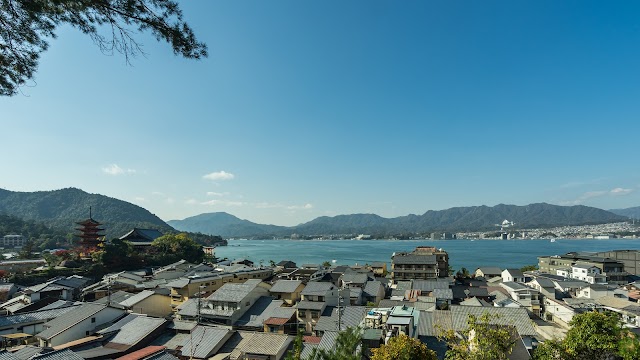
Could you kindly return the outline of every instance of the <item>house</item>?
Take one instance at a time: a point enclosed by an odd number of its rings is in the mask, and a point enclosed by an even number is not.
[[[540,316],[541,312],[541,297],[540,293],[536,290],[527,286],[514,282],[504,282],[499,285],[507,291],[512,299],[516,301],[529,311],[538,316]]]
[[[295,262],[287,260],[283,260],[276,264],[277,267],[284,269],[293,269],[297,268],[297,266]]]
[[[74,275],[67,277],[61,277],[55,278],[44,283],[32,286],[24,290],[24,293],[28,295],[32,303],[45,298],[52,298],[66,300],[74,300],[78,298],[82,288],[91,280],[91,279],[76,275]]]
[[[388,271],[387,268],[387,263],[385,262],[373,262],[369,267],[369,269],[373,272],[374,276],[379,277],[384,277],[386,276]]]
[[[360,326],[368,312],[368,308],[363,306],[347,306],[340,309],[334,308],[330,314],[326,316],[321,316],[314,328],[314,332],[315,336],[323,336],[324,333],[328,331],[343,331],[348,328]],[[339,315],[339,311],[341,311],[340,317]]]
[[[601,270],[601,274],[605,275],[607,283],[619,284],[623,284],[627,282],[627,277],[629,273],[625,271],[625,263],[620,260],[597,256],[591,253],[588,254],[575,252],[571,252],[563,255],[545,256],[538,257],[538,262],[539,270],[545,273],[556,274],[558,269],[571,269],[572,266],[578,263],[596,266]],[[624,257],[623,252],[620,257]]]
[[[596,300],[605,296],[613,296],[618,298],[627,299],[628,297],[628,291],[611,285],[592,284],[582,288],[578,290],[576,294],[576,298],[584,298]]]
[[[298,302],[301,298],[301,294],[305,286],[301,280],[277,280],[273,285],[269,291],[271,295],[277,299],[282,300],[289,305],[293,305]]]
[[[227,353],[230,360],[279,360],[283,359],[290,345],[293,340],[292,336],[277,334],[237,331],[225,344],[222,348],[219,353]]]
[[[496,277],[501,277],[502,275],[502,271],[500,268],[496,267],[478,267],[474,273],[475,277],[482,277],[486,279],[490,279]]]
[[[360,289],[364,288],[366,283],[369,279],[368,275],[364,273],[360,273],[352,271],[346,272],[340,276],[339,281],[339,286],[343,288],[360,288]]]
[[[282,307],[284,300],[276,300],[271,297],[260,297],[253,305],[250,309],[246,311],[240,319],[234,324],[234,328],[252,331],[261,331],[279,333],[290,333],[295,334],[297,327],[297,321],[295,316],[296,312],[296,308],[286,307]]]
[[[225,284],[208,297],[199,301],[192,299],[178,308],[178,319],[185,320],[195,319],[199,314],[203,322],[226,325],[230,326],[240,319],[245,312],[262,296],[269,296],[268,285],[263,283],[258,279],[251,279],[242,284],[230,283]],[[198,311],[198,303],[200,303],[200,308]]]
[[[122,306],[122,307],[131,312],[146,314],[150,316],[161,317],[165,317],[173,313],[173,309],[171,306],[171,299],[168,295],[164,295],[151,290],[145,290],[128,298],[118,303]]]
[[[514,282],[525,283],[526,281],[525,277],[521,270],[517,269],[506,269],[501,272],[502,281],[505,282]]]
[[[58,317],[48,322],[43,325],[44,330],[36,335],[41,347],[47,346],[52,347],[85,337],[93,333],[102,325],[115,321],[124,314],[123,310],[107,306],[100,304],[86,303],[70,311],[66,312],[64,316]]]
[[[193,330],[191,334],[187,339],[180,350],[180,355],[185,358],[194,359],[208,359],[217,353],[233,334],[231,330],[227,329],[198,325]]]
[[[432,247],[418,247],[412,252],[408,252],[394,253],[392,257],[392,263],[391,276],[394,283],[404,280],[417,279],[419,280],[434,279],[448,276],[448,255],[446,251]]]
[[[556,299],[556,289],[554,283],[550,279],[542,277],[537,277],[526,283],[526,285],[539,291],[543,296],[552,298]]]
[[[381,282],[377,280],[373,280],[366,283],[362,293],[362,301],[365,303],[372,303],[377,305],[384,298],[385,294],[385,289]]]
[[[100,346],[92,347],[87,349],[81,348],[74,350],[77,354],[86,359],[101,359],[118,357],[141,349],[149,345],[149,343],[161,334],[168,324],[168,320],[137,314],[129,314],[105,329],[98,332],[105,339]]]
[[[44,324],[50,321],[63,316],[67,313],[78,307],[79,306],[68,306],[51,309],[42,309],[35,311],[0,317],[0,335],[19,333],[24,333],[34,335],[44,330]]]
[[[601,273],[601,269],[594,265],[590,264],[577,263],[571,266],[571,273],[570,277],[578,280],[585,281],[591,284],[606,284],[606,276]]]

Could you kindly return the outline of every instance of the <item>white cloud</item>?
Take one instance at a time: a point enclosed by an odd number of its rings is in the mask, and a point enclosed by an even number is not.
[[[166,202],[169,204],[173,204],[175,201],[173,198],[169,197],[166,199]]]
[[[145,198],[141,197],[134,197],[134,201],[141,202],[145,202],[146,200]]]
[[[313,208],[313,205],[309,203],[308,203],[304,205],[297,205],[287,206],[287,209],[290,210],[309,210]]]
[[[587,200],[600,197],[607,196],[624,196],[633,193],[634,189],[621,188],[620,187],[609,190],[589,191],[584,193],[574,200],[564,201],[560,203],[563,205],[576,205],[583,204]]]
[[[235,174],[229,173],[225,171],[217,171],[219,172],[214,172],[207,174],[203,176],[204,179],[217,181],[218,180],[231,180],[235,178]]]
[[[309,210],[313,208],[313,205],[309,203],[302,205],[287,205],[280,203],[272,203],[262,202],[260,203],[256,203],[255,202],[254,207],[258,209],[269,209],[278,208],[290,210]]]
[[[611,195],[617,196],[621,196],[629,194],[634,191],[632,190],[634,189],[617,188],[610,190]]]
[[[201,203],[202,205],[215,206],[243,206],[244,204],[245,203],[239,201],[235,201],[221,200],[216,199],[207,201]]]
[[[125,169],[116,164],[111,164],[107,166],[102,168],[103,172],[109,175],[113,175],[113,176],[125,174],[132,174],[136,173],[136,169]]]
[[[196,204],[199,202],[195,199],[189,199],[185,201],[185,204],[192,205]]]
[[[164,196],[165,194],[161,192],[155,191],[151,193],[153,194],[151,195],[160,196]]]
[[[214,192],[210,191],[205,194],[208,196],[221,197],[230,195],[230,193],[228,192]]]

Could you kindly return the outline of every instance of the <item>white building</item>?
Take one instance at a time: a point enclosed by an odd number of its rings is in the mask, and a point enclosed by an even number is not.
[[[2,241],[2,245],[6,248],[20,247],[24,246],[27,240],[21,235],[11,234],[3,236]]]

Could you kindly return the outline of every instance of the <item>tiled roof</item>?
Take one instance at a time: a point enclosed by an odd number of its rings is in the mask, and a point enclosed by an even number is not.
[[[187,338],[181,350],[182,356],[192,356],[196,358],[206,358],[212,355],[213,352],[219,349],[230,336],[231,334],[229,329],[204,326],[197,326],[193,331],[190,337]]]
[[[44,324],[44,325],[47,328],[36,336],[47,340],[74,325],[88,318],[102,310],[107,306],[104,305],[91,303],[87,303],[66,312],[65,316],[60,316]]]
[[[499,275],[502,273],[502,269],[501,269],[498,267],[480,267],[476,270],[480,270],[485,276],[490,275]]]
[[[286,324],[289,320],[288,318],[281,318],[271,317],[263,321],[264,326],[265,325],[282,325]]]
[[[437,263],[436,259],[436,255],[420,255],[410,254],[404,255],[400,254],[396,254],[392,259],[393,264],[404,264],[408,265],[421,264],[426,264],[433,265]]]
[[[155,294],[155,292],[150,290],[144,290],[144,291],[129,297],[123,301],[119,302],[121,306],[126,307],[124,308],[129,308],[133,306],[151,296]]]
[[[147,229],[135,228],[118,239],[123,240],[128,240],[133,242],[137,242],[136,240],[140,241],[143,240],[149,242],[151,242],[162,235],[162,233],[155,229]]]
[[[365,306],[347,306],[342,308],[341,325],[340,329],[343,330],[350,327],[356,327],[362,322],[368,310]],[[331,316],[321,316],[313,330],[318,331],[333,331],[337,330],[338,322],[338,309],[336,308],[332,311]]]
[[[264,320],[270,317],[273,309],[282,306],[283,302],[282,300],[275,300],[271,297],[264,296],[257,299],[255,303],[249,308],[235,324],[237,326],[257,327],[262,328]]]
[[[329,291],[335,288],[333,284],[328,282],[324,282],[310,281],[303,290],[301,294],[305,296],[324,296]]]
[[[265,355],[269,355],[273,356],[278,354],[282,349],[287,347],[291,343],[293,338],[287,335],[264,333],[253,333],[242,341],[238,346],[239,350],[245,353]]]
[[[29,345],[28,345],[13,353],[13,356],[20,360],[28,360],[32,358],[34,356],[43,353],[51,351],[51,348],[47,349],[40,347]],[[2,359],[1,355],[0,359]]]
[[[272,293],[291,293],[295,292],[298,287],[302,284],[302,280],[279,280],[274,283],[274,284],[269,291]]]
[[[165,350],[144,359],[145,360],[178,360],[178,358],[172,355]]]
[[[372,297],[376,297],[381,287],[383,286],[381,282],[376,280],[372,280],[374,281],[368,281],[365,286],[363,291],[365,296]]]
[[[449,280],[433,280],[414,280],[412,284],[411,289],[425,291],[430,292],[436,289],[449,289]]]
[[[473,298],[466,299],[459,304],[462,306],[468,306],[485,307],[489,307],[493,305],[491,305],[485,301],[477,298],[475,297],[471,297]]]
[[[120,357],[116,358],[116,360],[140,360],[145,359],[150,356],[157,353],[165,350],[165,346],[149,346]]]
[[[519,269],[507,269],[504,271],[506,271],[513,277],[522,277],[523,275],[522,271]]]
[[[434,289],[432,292],[432,296],[438,299],[447,300],[452,300],[453,298],[453,292],[451,289],[447,288],[448,289]]]
[[[344,282],[348,283],[363,284],[368,280],[368,276],[365,274],[361,273],[357,273],[353,272],[355,273],[345,273],[341,276],[341,280]]]
[[[227,283],[217,290],[206,299],[212,301],[220,301],[237,302],[241,301],[253,291],[260,283],[262,281],[258,279],[249,279],[244,283],[240,284],[236,283]]]
[[[66,350],[55,351],[33,357],[31,360],[84,360],[83,358],[69,349],[64,349]]]
[[[132,346],[143,340],[146,337],[153,332],[166,324],[167,320],[160,318],[149,317],[140,315],[137,315],[133,320],[129,321],[121,327],[117,334],[113,338],[109,340],[109,343],[128,345]]]
[[[453,329],[452,319],[451,312],[444,310],[435,310],[430,312],[424,311],[420,313],[418,328],[418,334],[421,336],[427,336],[436,337],[443,331]]]
[[[326,304],[325,302],[319,302],[304,300],[303,300],[297,304],[297,308],[303,310],[319,310],[319,311],[325,308]]]
[[[311,359],[313,354],[314,350],[318,348],[319,342],[317,343],[303,343],[303,347],[300,358],[302,360],[306,360]]]
[[[406,280],[408,281],[398,281],[396,285],[396,289],[399,290],[411,290],[413,287],[413,282],[410,280]]]
[[[22,360],[18,358],[15,355],[5,350],[1,350],[3,351],[0,351],[0,360]]]
[[[321,340],[321,337],[313,336],[309,336],[305,335],[304,337],[303,335],[303,341],[304,343],[319,344]]]
[[[0,328],[14,325],[19,324],[35,322],[42,321],[46,321],[60,317],[60,316],[77,308],[79,306],[71,306],[67,307],[59,308],[47,310],[42,310],[6,316],[0,317]]]
[[[466,329],[469,315],[473,315],[479,317],[488,312],[491,317],[490,324],[515,326],[518,332],[522,336],[536,336],[537,333],[533,326],[533,322],[529,317],[526,309],[522,308],[489,307],[451,306],[450,313],[451,311],[453,326],[456,331],[460,331]]]

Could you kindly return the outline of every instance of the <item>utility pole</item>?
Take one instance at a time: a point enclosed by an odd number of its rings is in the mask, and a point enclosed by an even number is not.
[[[342,314],[342,306],[341,308],[342,300],[342,288],[338,288],[338,309],[337,307],[338,315],[338,319],[337,330],[340,331],[341,331],[341,327],[342,321],[341,322]]]

